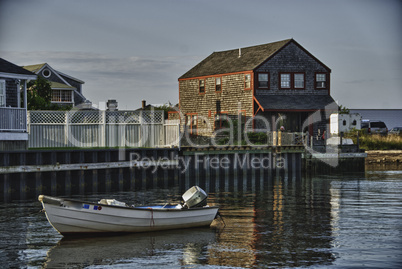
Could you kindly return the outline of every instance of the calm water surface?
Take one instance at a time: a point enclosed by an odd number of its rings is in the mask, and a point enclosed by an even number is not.
[[[369,171],[364,174],[336,176],[307,176],[297,179],[276,178],[259,179],[257,184],[247,182],[220,187],[200,186],[209,191],[209,205],[219,205],[226,226],[220,221],[215,221],[213,227],[208,228],[102,237],[63,238],[48,223],[43,213],[36,213],[42,208],[37,200],[0,202],[0,257],[2,264],[9,268],[216,268],[278,268],[301,267],[334,268],[402,268],[402,171]],[[75,198],[97,201],[101,198],[113,198],[130,203],[143,204],[179,200],[184,187],[170,186],[165,188],[130,191],[76,195]]]

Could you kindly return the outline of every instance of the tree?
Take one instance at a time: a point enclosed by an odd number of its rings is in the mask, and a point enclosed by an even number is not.
[[[27,85],[28,90],[27,91],[27,96],[28,110],[46,110],[50,109],[51,105],[52,90],[51,87],[50,82],[40,76],[38,76],[36,80],[32,81],[30,81]]]
[[[50,82],[39,75],[36,80],[30,81],[27,85],[28,90],[27,91],[27,106],[28,110],[67,110],[71,109],[71,106],[62,106],[55,104],[51,103],[52,95],[52,91]]]
[[[349,114],[350,110],[344,106],[340,105],[339,108],[339,114]]]

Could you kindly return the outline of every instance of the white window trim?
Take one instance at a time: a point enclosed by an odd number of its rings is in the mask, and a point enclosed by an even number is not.
[[[59,103],[64,104],[62,103],[67,104],[74,103],[74,93],[75,92],[71,91],[71,101],[65,101],[61,100],[62,98],[61,93],[62,95],[62,91],[69,91],[71,90],[61,89],[53,89],[52,92],[52,98],[51,103]],[[56,91],[58,91],[60,94],[60,100],[58,101],[53,100],[53,97]]]
[[[318,89],[323,89],[327,88],[328,75],[325,73],[316,73],[315,76],[315,88]],[[321,75],[323,77],[319,79],[318,79]]]
[[[292,85],[292,77],[291,73],[283,72],[284,73],[280,73],[280,80],[279,85],[280,83],[280,89],[291,89]]]
[[[270,79],[269,75],[269,72],[261,72],[257,73],[257,78],[258,88],[265,89],[269,89],[269,82],[270,84],[269,79]],[[265,80],[260,80],[260,75],[266,75],[267,77],[267,79]],[[260,83],[262,82],[266,82],[268,84],[265,86],[261,86]]]

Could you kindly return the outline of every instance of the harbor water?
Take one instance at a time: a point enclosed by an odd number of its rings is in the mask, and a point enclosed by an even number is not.
[[[402,171],[386,170],[368,170],[364,173],[336,175],[304,175],[288,177],[282,175],[266,176],[255,179],[250,175],[234,181],[223,179],[198,180],[198,184],[209,193],[208,204],[219,206],[223,220],[216,219],[211,227],[136,234],[93,237],[63,237],[56,232],[47,221],[39,203],[35,198],[13,199],[0,202],[0,259],[4,268],[235,268],[402,268]],[[172,180],[159,186],[148,187],[144,185],[128,189],[112,189],[100,192],[71,193],[68,197],[85,200],[97,201],[103,198],[111,198],[137,205],[172,202],[179,201],[187,187],[195,182],[184,182]]]

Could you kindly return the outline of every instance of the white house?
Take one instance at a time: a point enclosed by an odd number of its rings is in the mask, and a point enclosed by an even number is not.
[[[27,81],[32,80],[36,80],[37,76],[33,73],[5,60],[0,57],[0,150],[20,150],[27,149],[28,142],[27,123]]]

